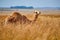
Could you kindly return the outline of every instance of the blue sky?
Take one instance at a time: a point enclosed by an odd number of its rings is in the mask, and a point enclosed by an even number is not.
[[[0,0],[0,7],[4,7],[17,6],[27,6],[40,7],[60,7],[60,0]]]

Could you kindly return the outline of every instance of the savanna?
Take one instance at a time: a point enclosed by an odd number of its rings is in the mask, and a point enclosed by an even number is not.
[[[14,12],[13,10],[12,12],[8,12],[8,11],[7,12],[4,12],[1,14],[1,12],[0,12],[0,40],[60,40],[60,14],[54,14],[54,13],[57,13],[56,11],[54,12],[53,10],[52,12],[48,12],[51,13],[51,14],[43,14],[44,12],[41,11],[40,12],[34,12],[32,11],[32,13],[26,13],[26,12]],[[7,13],[10,13],[7,15]],[[46,13],[48,13],[47,11]],[[4,15],[4,13],[6,14]],[[40,13],[38,14],[38,13]],[[60,13],[60,12],[59,12]],[[17,13],[17,14],[16,13]],[[52,14],[53,13],[53,14]]]

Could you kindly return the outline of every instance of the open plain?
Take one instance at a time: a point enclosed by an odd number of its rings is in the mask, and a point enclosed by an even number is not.
[[[52,11],[41,11],[41,13],[38,17],[34,23],[27,24],[29,23],[23,24],[24,23],[20,24],[16,23],[17,24],[12,23],[14,24],[6,24],[5,26],[5,18],[9,16],[12,12],[15,12],[13,11],[0,11],[0,40],[60,40],[60,10],[56,11],[58,10],[54,11],[56,10]],[[30,20],[34,20],[35,16],[35,12],[34,14],[32,10],[32,12],[28,12],[27,10],[27,12],[23,11],[19,11],[18,12],[22,14],[20,15],[24,15]]]

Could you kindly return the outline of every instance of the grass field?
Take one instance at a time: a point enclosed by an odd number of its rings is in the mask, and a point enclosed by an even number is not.
[[[33,23],[29,24],[16,24],[18,25],[14,24],[4,25],[4,19],[8,16],[6,15],[0,15],[0,40],[60,40],[60,15],[42,15],[44,14],[40,15],[39,16],[36,22],[32,24]],[[34,18],[34,14],[23,14],[26,15],[28,19],[33,20]]]

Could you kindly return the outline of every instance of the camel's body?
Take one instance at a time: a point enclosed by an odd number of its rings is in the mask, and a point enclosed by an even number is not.
[[[21,13],[15,12],[10,16],[8,16],[5,20],[5,24],[8,23],[8,24],[11,23],[17,23],[18,22],[22,24],[23,22],[23,24],[28,23],[30,23],[34,21],[35,22],[38,17],[39,14],[36,12],[35,19],[33,21],[29,20],[26,16],[19,14]]]

